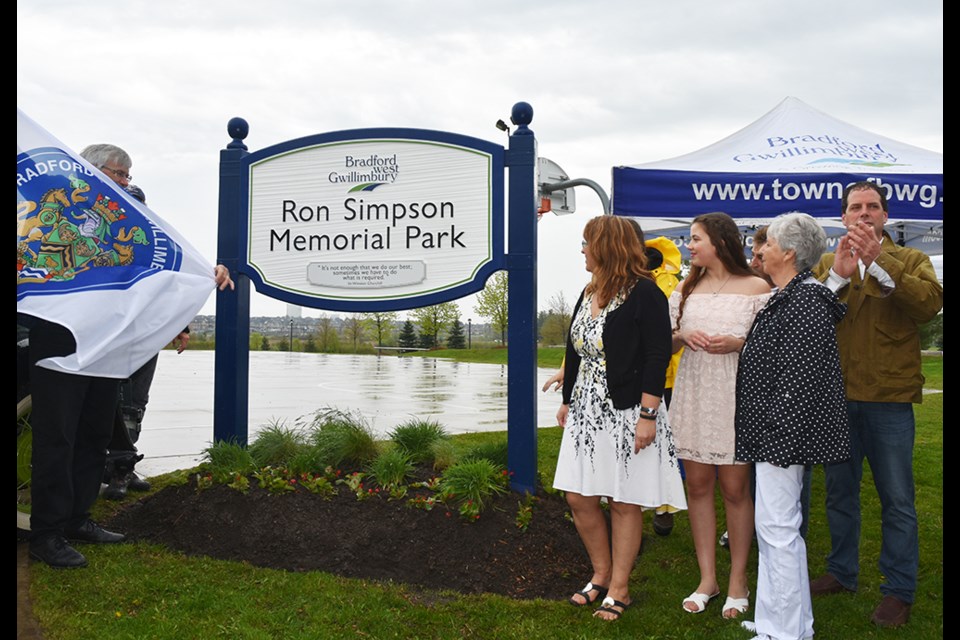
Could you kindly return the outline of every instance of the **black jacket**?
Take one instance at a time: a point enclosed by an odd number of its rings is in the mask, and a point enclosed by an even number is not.
[[[662,397],[666,371],[672,352],[672,335],[667,299],[652,280],[640,278],[622,304],[607,315],[602,335],[605,355],[608,391],[616,409],[625,409],[639,405],[643,392]],[[563,389],[563,403],[569,404],[581,359],[575,350],[568,332]],[[582,291],[571,316],[575,320],[585,296]]]

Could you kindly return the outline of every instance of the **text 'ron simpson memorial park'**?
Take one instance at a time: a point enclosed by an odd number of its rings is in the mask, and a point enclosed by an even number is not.
[[[344,222],[356,222],[364,227],[352,233],[292,233],[290,227],[280,231],[270,229],[269,251],[331,251],[354,250],[389,250],[397,242],[401,248],[443,249],[466,248],[462,240],[465,231],[457,231],[455,223],[449,224],[449,229],[426,231],[414,221],[441,219],[454,219],[456,206],[451,202],[424,202],[367,204],[361,199],[350,197],[343,201],[344,212],[334,218]],[[302,205],[292,200],[283,200],[280,220],[285,224],[296,223],[320,224],[331,221],[331,211],[327,205]],[[384,222],[382,226],[372,226],[370,222]]]
[[[333,214],[329,206],[322,204],[304,204],[292,199],[284,199],[281,203],[278,220],[285,225],[305,224],[315,227],[329,222],[358,223],[355,231],[345,231],[340,227],[334,232],[319,231],[299,232],[293,227],[269,230],[269,251],[301,251],[328,252],[337,251],[407,249],[445,249],[466,248],[463,239],[465,231],[457,230],[455,222],[455,203],[448,201],[370,203],[356,197],[346,197],[342,203],[342,210]],[[330,171],[326,178],[331,183],[361,184],[364,191],[371,191],[381,185],[395,183],[400,172],[396,154],[385,157],[373,154],[367,157],[343,156],[343,166],[346,171]],[[425,230],[420,223],[438,220],[450,220],[449,228]]]

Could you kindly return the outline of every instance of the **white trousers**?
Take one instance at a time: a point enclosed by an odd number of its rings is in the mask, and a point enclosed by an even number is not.
[[[768,637],[778,640],[802,640],[813,636],[813,615],[805,543],[799,532],[802,519],[800,500],[804,465],[794,465],[785,469],[765,462],[757,462],[756,470],[755,520],[759,550],[759,562],[755,614],[756,632],[760,638]]]

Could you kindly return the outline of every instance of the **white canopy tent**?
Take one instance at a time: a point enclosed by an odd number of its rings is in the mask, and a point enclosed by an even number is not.
[[[842,189],[854,181],[871,180],[886,187],[890,211],[888,229],[896,242],[922,250],[931,255],[942,255],[943,211],[943,154],[916,147],[856,127],[815,109],[796,98],[788,97],[763,117],[730,136],[700,150],[671,159],[634,166],[619,166],[613,168],[612,213],[676,223],[674,228],[657,232],[679,238],[686,234],[691,218],[709,211],[723,211],[735,218],[747,234],[786,211],[802,211],[819,218],[833,240],[845,232],[839,218]]]

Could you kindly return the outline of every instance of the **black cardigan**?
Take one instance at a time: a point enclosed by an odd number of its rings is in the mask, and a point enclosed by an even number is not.
[[[663,293],[651,279],[640,278],[624,302],[606,316],[602,335],[606,360],[607,387],[615,409],[627,409],[640,403],[642,394],[647,393],[659,397],[663,394],[666,372],[672,352],[672,336],[668,302]],[[575,350],[568,331],[563,390],[563,404],[569,404],[581,359]],[[585,297],[582,291],[573,312],[571,326]]]

